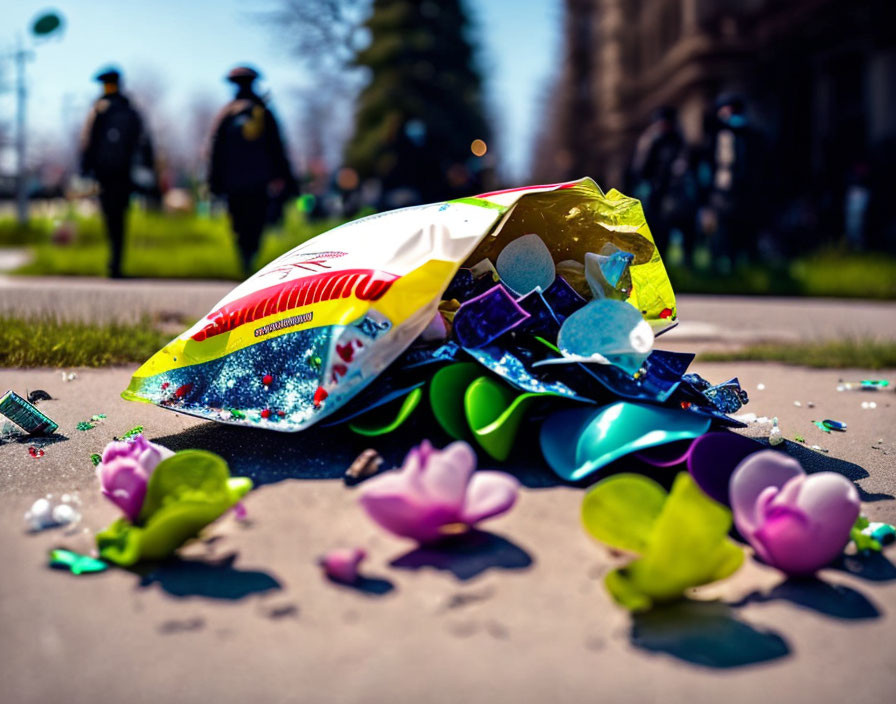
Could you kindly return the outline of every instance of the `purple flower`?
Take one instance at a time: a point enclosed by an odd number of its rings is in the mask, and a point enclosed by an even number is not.
[[[831,472],[820,472],[807,476],[798,461],[779,452],[766,450],[751,454],[739,464],[732,475],[730,483],[730,497],[736,526],[764,561],[790,575],[808,575],[827,565],[839,555],[848,542],[851,529],[859,514],[860,503],[856,487],[842,475]]]
[[[101,462],[97,467],[97,476],[100,482],[102,493],[122,510],[131,522],[136,522],[142,507],[149,479],[159,462],[175,454],[169,449],[147,441],[142,433],[126,441],[110,442],[103,451]]]
[[[373,520],[392,533],[426,543],[465,530],[479,522],[509,510],[516,501],[519,486],[516,479],[505,473],[493,471],[476,471],[476,454],[466,442],[455,442],[442,450],[437,450],[425,439],[422,444],[409,452],[401,469],[383,474],[366,482],[359,501]]]

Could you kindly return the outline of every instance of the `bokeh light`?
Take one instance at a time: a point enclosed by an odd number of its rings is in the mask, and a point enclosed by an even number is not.
[[[481,139],[475,139],[471,144],[470,149],[473,154],[478,157],[481,157],[485,155],[487,151],[487,144]]]

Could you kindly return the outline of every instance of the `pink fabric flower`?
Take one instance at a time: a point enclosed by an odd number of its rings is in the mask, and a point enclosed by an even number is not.
[[[360,564],[366,557],[366,552],[360,548],[332,549],[320,558],[319,563],[328,577],[336,581],[348,584],[354,584],[358,579],[358,568]]]
[[[848,542],[851,529],[859,514],[860,502],[857,491],[852,482],[836,472],[823,472],[807,475],[797,460],[774,450],[765,450],[750,455],[739,464],[732,475],[730,483],[730,498],[736,526],[764,561],[790,575],[808,575],[827,565],[839,555]]]
[[[442,450],[437,450],[426,440],[409,452],[400,470],[386,473],[367,481],[364,486],[360,500],[363,507],[373,520],[392,533],[426,543],[470,527],[481,521],[509,510],[516,501],[519,485],[516,479],[505,473],[493,471],[476,471],[476,454],[466,442],[455,442]]]
[[[146,440],[142,433],[126,441],[109,442],[103,452],[101,461],[96,470],[102,493],[122,510],[131,522],[136,522],[142,507],[149,478],[159,463],[174,454],[171,450]]]

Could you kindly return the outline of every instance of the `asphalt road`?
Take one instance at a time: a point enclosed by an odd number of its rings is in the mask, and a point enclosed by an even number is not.
[[[57,370],[0,370],[0,390],[45,388],[54,398],[40,407],[60,424],[58,441],[43,446],[44,457],[31,458],[27,441],[0,444],[0,677],[4,702],[161,702],[584,702],[838,702],[882,704],[895,692],[896,547],[873,559],[849,558],[810,581],[785,580],[777,572],[750,559],[731,579],[696,590],[694,601],[635,618],[613,604],[602,586],[603,575],[619,561],[586,536],[579,522],[582,488],[558,485],[525,437],[506,468],[518,474],[526,487],[515,510],[483,526],[489,533],[454,553],[428,553],[380,532],[360,511],[354,493],[337,478],[364,444],[335,429],[287,435],[221,426],[118,398],[130,369],[79,370],[77,380],[63,383]],[[94,532],[116,517],[116,510],[98,495],[89,455],[136,424],[143,424],[149,437],[174,449],[200,447],[219,452],[231,462],[233,473],[251,476],[259,487],[247,497],[248,523],[225,517],[185,551],[183,561],[137,573],[116,569],[90,577],[76,577],[46,567],[46,550],[59,545],[87,551]],[[837,471],[857,482],[868,517],[896,523],[896,395],[835,391],[839,379],[862,379],[867,372],[811,370],[766,364],[697,364],[696,371],[715,381],[738,375],[753,399],[745,410],[779,418],[786,438],[799,434],[829,451],[821,454],[793,441],[784,446],[811,470]],[[38,495],[76,491],[82,497],[84,521],[76,532],[25,533],[22,514]],[[335,585],[323,579],[314,561],[321,552],[336,546],[362,546],[368,551],[363,590]],[[825,435],[810,423],[814,418],[835,418],[849,423],[846,433]],[[394,462],[411,433],[375,444]],[[108,418],[90,431],[77,431],[76,423],[100,412]],[[746,433],[761,436],[768,430],[752,425]],[[862,410],[861,403],[874,400],[878,408]],[[896,381],[896,369],[877,374]]]

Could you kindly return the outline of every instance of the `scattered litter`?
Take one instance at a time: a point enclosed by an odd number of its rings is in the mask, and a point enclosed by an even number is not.
[[[757,390],[761,391],[765,390],[766,387],[764,383],[758,383],[756,389],[757,387]]]
[[[0,413],[30,434],[51,434],[58,428],[57,424],[22,397],[10,390],[0,399]]]
[[[812,444],[811,449],[821,452],[826,453],[830,452],[828,450],[823,448],[818,445],[813,445]]]
[[[861,404],[861,408],[866,410],[871,409],[876,409],[877,407],[877,403],[872,401],[872,402],[863,401]]]
[[[365,450],[353,461],[344,474],[344,479],[345,483],[351,485],[359,483],[361,481],[378,473],[381,468],[384,461],[377,451],[369,448]]]
[[[50,551],[49,556],[49,565],[54,568],[67,569],[75,575],[101,572],[108,569],[108,563],[90,556],[81,554],[65,549],[55,549]]]
[[[102,456],[98,453],[92,453],[90,457],[92,463],[94,467],[98,466],[101,462],[102,460]]]
[[[800,401],[795,401],[794,400],[793,405],[797,407],[801,407],[802,405]]]
[[[810,401],[808,401],[806,405],[807,405],[808,408],[813,408],[815,407],[815,403]]]
[[[144,432],[144,426],[140,425],[137,425],[125,433],[118,439],[124,441],[130,440]]]
[[[248,511],[245,506],[244,502],[240,501],[235,504],[232,509],[234,516],[237,521],[244,522],[248,520]]]
[[[359,565],[366,557],[366,552],[361,548],[332,549],[318,559],[318,563],[324,570],[325,574],[332,580],[346,584],[354,584],[359,578],[358,569]]]
[[[80,522],[81,518],[80,508],[81,502],[77,495],[66,493],[57,499],[51,494],[36,500],[25,514],[24,518],[31,532],[37,532],[50,528],[66,525],[75,525]]]
[[[106,414],[93,414],[89,420],[77,422],[76,429],[80,431],[86,431],[92,429],[101,422],[107,418]]]
[[[35,404],[40,401],[49,400],[53,400],[49,393],[41,389],[37,389],[32,391],[27,394],[27,398],[30,403]]]
[[[893,525],[881,522],[869,522],[867,526],[860,532],[868,536],[882,545],[890,544],[896,540],[896,529]]]
[[[888,389],[889,385],[889,380],[873,379],[871,380],[864,380],[857,382],[846,382],[840,381],[837,386],[837,391],[857,390],[866,391],[883,391]]]
[[[765,425],[773,423],[773,419],[766,416],[758,416],[754,413],[742,413],[729,416],[734,420],[736,420],[746,424],[750,424]]]
[[[795,435],[794,437],[794,441],[802,443],[806,442],[804,437],[800,435]]]
[[[818,428],[824,432],[829,434],[831,432],[830,428],[826,427],[826,426],[823,421],[812,421],[813,424]]]
[[[45,453],[43,449],[36,447],[32,445],[28,449],[29,455],[33,458],[38,458],[43,457]]]
[[[828,419],[821,421],[826,429],[833,430],[840,432],[844,432],[847,428],[847,424],[839,421]]]
[[[778,425],[778,420],[776,416],[773,420],[773,425],[770,431],[769,436],[769,445],[776,446],[781,444],[785,441],[782,433]]]
[[[68,372],[62,371],[61,373],[63,382],[70,382],[75,380],[78,378],[76,372]]]

